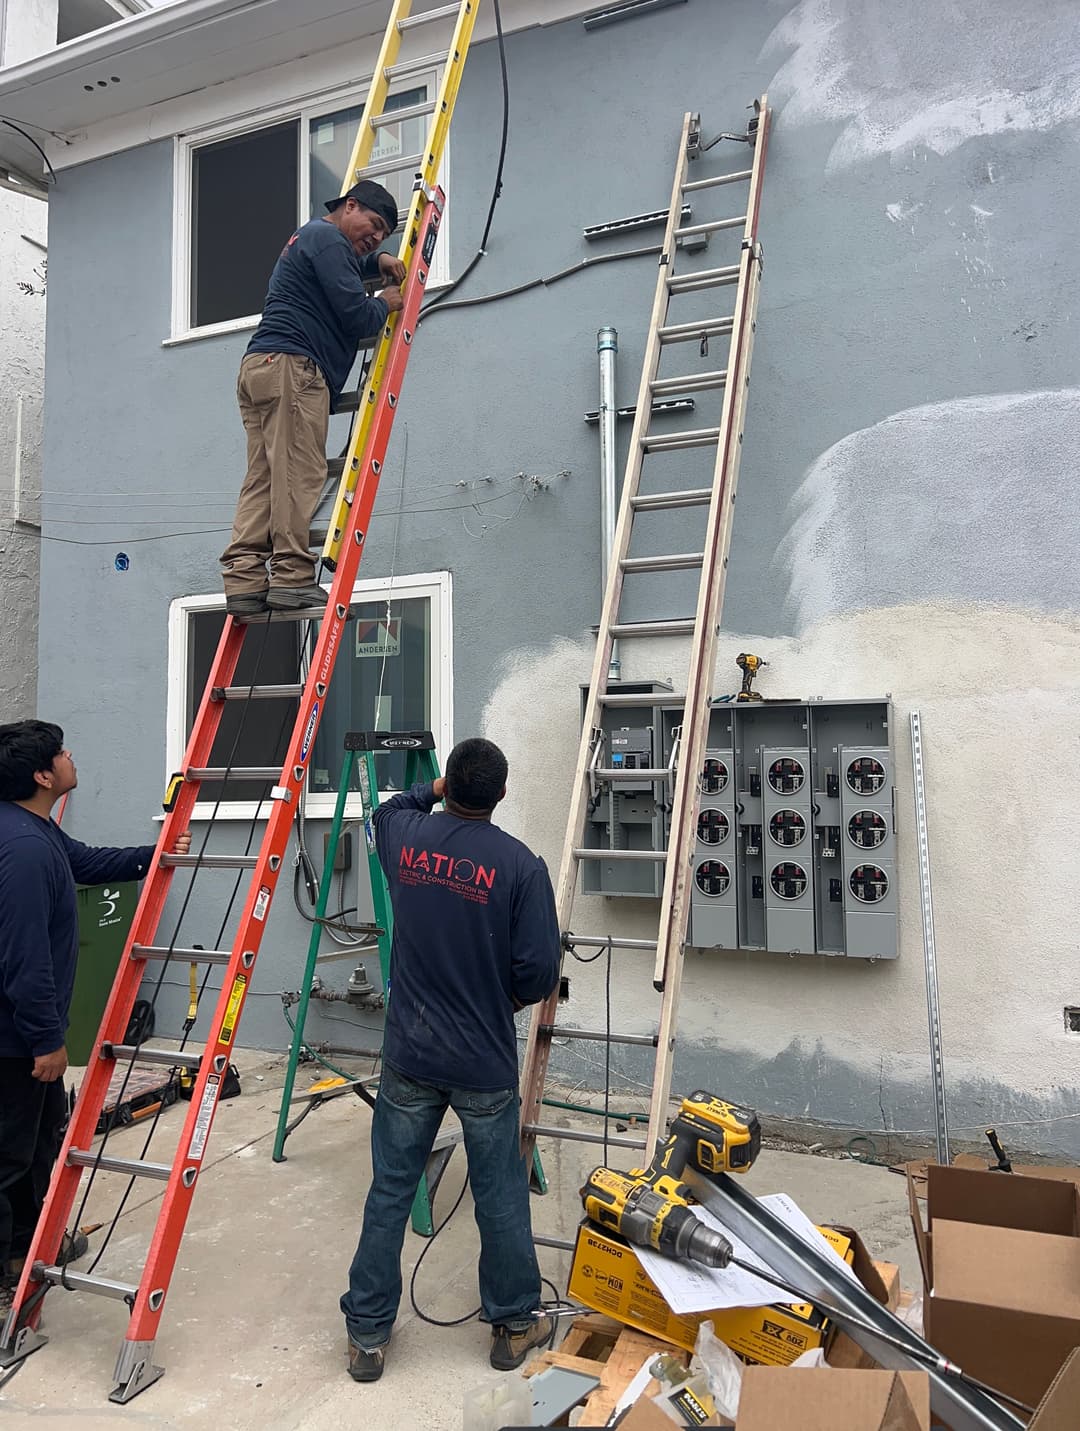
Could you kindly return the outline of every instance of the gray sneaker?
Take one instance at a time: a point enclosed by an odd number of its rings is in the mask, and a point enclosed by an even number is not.
[[[259,615],[267,610],[266,591],[250,594],[235,594],[226,596],[226,610],[227,614],[238,617]]]
[[[490,1356],[490,1365],[497,1370],[510,1371],[519,1367],[530,1350],[552,1339],[556,1324],[552,1316],[539,1316],[532,1325],[518,1331],[504,1326],[493,1326],[492,1331],[492,1342]]]
[[[284,611],[292,611],[310,608],[324,608],[328,599],[328,592],[316,583],[293,587],[271,586],[266,594],[266,604],[271,610]]]

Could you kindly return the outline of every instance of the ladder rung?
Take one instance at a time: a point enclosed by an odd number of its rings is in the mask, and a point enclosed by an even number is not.
[[[567,936],[567,941],[570,945],[588,948],[606,948],[609,944],[613,947],[644,950],[654,952],[657,947],[657,941],[637,938],[613,936],[609,938],[605,936],[582,936],[571,934]]]
[[[597,698],[600,704],[609,707],[660,707],[672,709],[685,707],[685,694],[672,692],[652,693],[646,695],[618,692],[602,693]]]
[[[385,67],[383,73],[386,79],[391,82],[403,74],[415,72],[424,69],[436,69],[447,61],[447,52],[443,50],[411,60]]]
[[[539,1034],[562,1038],[642,1046],[657,1047],[658,1035],[609,1034],[604,1031],[595,1031],[544,1024],[540,1024]]]
[[[409,29],[425,24],[448,18],[456,17],[461,9],[460,3],[446,5],[437,9],[420,14],[403,18],[397,22],[398,31],[403,33]]]
[[[647,433],[641,439],[641,448],[647,452],[655,452],[688,449],[714,445],[719,441],[720,427],[714,427],[667,434]]]
[[[187,778],[192,781],[224,780],[227,776],[229,780],[268,781],[278,781],[282,773],[281,767],[190,767],[186,773]]]
[[[66,1160],[69,1166],[88,1167],[96,1167],[99,1171],[120,1173],[167,1182],[173,1170],[170,1165],[106,1155],[99,1155],[92,1151],[81,1150],[73,1147],[69,1149]]]
[[[609,1135],[605,1138],[602,1132],[589,1132],[581,1130],[573,1130],[537,1124],[526,1124],[522,1127],[524,1132],[532,1135],[635,1149],[644,1149],[647,1145],[647,1138],[630,1138],[619,1135]]]
[[[39,1263],[32,1269],[40,1279],[55,1285],[63,1285],[73,1290],[84,1291],[118,1300],[133,1302],[138,1293],[138,1286],[125,1284],[97,1276],[72,1271],[70,1267],[43,1266]]]
[[[164,1049],[148,1048],[142,1045],[114,1044],[104,1040],[101,1047],[101,1054],[103,1058],[116,1060],[133,1059],[137,1062],[172,1067],[182,1067],[196,1072],[201,1065],[201,1055]],[[194,951],[201,954],[205,951]]]
[[[231,951],[157,946],[136,944],[132,948],[130,957],[134,959],[147,960],[173,960],[184,963],[201,963],[209,965],[227,965],[231,958]]]
[[[725,386],[727,375],[727,369],[711,371],[692,376],[657,379],[650,382],[650,389],[654,395],[679,394],[718,388]],[[654,405],[654,413],[658,405]]]
[[[220,853],[210,854],[176,854],[168,853],[161,856],[161,865],[166,866],[186,868],[253,869],[258,862],[259,856],[254,854],[237,855]]]
[[[337,414],[358,411],[361,394],[358,389],[344,392],[339,396],[335,410]],[[344,458],[339,460],[343,462]]]
[[[745,226],[747,215],[744,214],[729,218],[709,221],[694,225],[689,225],[676,230],[674,235],[677,239]]]
[[[424,162],[425,155],[421,153],[412,155],[386,159],[356,170],[355,174],[357,179],[408,170],[418,170]]]
[[[343,473],[345,464],[345,459],[342,455],[338,457],[328,457],[326,465],[328,479],[339,481]]]
[[[667,281],[669,292],[675,294],[702,291],[710,288],[729,285],[738,281],[740,270],[739,265],[735,265],[671,276]]]
[[[667,860],[667,851],[621,849],[617,850],[600,848],[576,847],[573,852],[578,859],[608,860],[661,863]]]
[[[404,106],[396,110],[385,111],[378,115],[372,116],[370,123],[372,129],[377,130],[399,121],[404,121],[425,116],[434,112],[436,106],[434,101],[424,101],[411,106]]]
[[[631,504],[636,511],[663,510],[702,505],[706,505],[712,500],[712,488],[701,488],[699,489],[688,489],[636,496],[631,499]]]
[[[684,193],[699,191],[731,183],[750,180],[753,171],[749,169],[689,182],[682,186]]]
[[[236,701],[245,700],[298,698],[303,695],[304,688],[303,684],[280,684],[280,685],[217,687],[212,688],[211,699],[215,701]]]
[[[622,570],[628,573],[657,572],[694,569],[699,568],[704,562],[704,552],[688,552],[649,557],[623,558],[620,563]]]
[[[271,624],[278,624],[282,622],[302,622],[322,619],[327,608],[321,607],[308,607],[296,610],[272,610],[268,612],[262,612],[252,616],[238,616],[232,618],[239,624],[266,624],[268,615]],[[356,615],[358,608],[350,605],[348,616],[350,619]]]
[[[616,638],[661,636],[674,635],[693,634],[696,625],[694,617],[653,621],[620,623],[610,627],[610,634]]]
[[[658,338],[662,344],[687,341],[693,341],[703,338],[731,334],[733,320],[731,316],[712,319],[673,325],[665,325],[657,330]]]
[[[655,781],[669,779],[675,773],[667,767],[655,768],[639,768],[614,767],[597,769],[591,772],[597,777],[610,781],[624,780],[629,781]]]

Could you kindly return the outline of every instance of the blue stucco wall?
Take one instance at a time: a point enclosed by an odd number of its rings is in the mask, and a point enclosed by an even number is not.
[[[1024,20],[1006,0],[896,6],[691,0],[689,4],[588,35],[575,20],[510,36],[512,110],[508,165],[488,254],[461,295],[487,294],[566,267],[596,250],[582,241],[582,226],[665,205],[682,113],[700,109],[706,134],[741,126],[745,103],[768,87],[777,110],[761,217],[765,270],[724,627],[789,644],[790,674],[817,681],[823,661],[797,661],[795,645],[833,621],[829,672],[813,689],[843,696],[892,690],[927,708],[949,659],[948,622],[998,612],[965,646],[985,642],[986,701],[1010,690],[1021,622],[1035,621],[1071,703],[1080,672],[1075,500],[1078,273],[1074,260],[1080,79],[1067,44],[1075,8],[1059,0]],[[168,605],[174,597],[216,589],[221,531],[164,540],[139,515],[222,528],[244,464],[233,392],[242,334],[169,347],[172,145],[159,142],[63,172],[51,200],[45,481],[54,518],[43,547],[39,711],[65,723],[82,771],[70,828],[83,839],[146,839],[162,782]],[[498,303],[433,316],[421,329],[361,575],[453,570],[455,733],[475,730],[512,669],[536,656],[534,729],[549,703],[571,724],[576,692],[544,688],[545,654],[559,637],[582,643],[600,605],[597,440],[581,416],[596,403],[596,328],[610,322],[620,330],[619,403],[633,402],[655,271],[649,258],[609,265]],[[863,977],[848,1014],[816,961],[760,961],[746,976],[754,990],[751,1048],[717,1050],[718,995],[699,974],[712,1030],[692,1026],[685,1056],[694,1073],[718,1058],[739,1087],[781,1110],[861,1121],[885,1098],[924,1121],[926,1083],[916,982],[905,985],[897,1066],[888,1073],[852,1048],[860,998],[878,1008],[892,996]],[[1044,950],[1049,994],[1031,1013],[1030,1070],[980,1047],[968,1008],[953,1015],[972,1121],[994,1103],[1056,1117],[1080,1083],[1077,1051],[1048,1032],[1068,990],[1053,926],[1034,902],[991,950],[997,994],[1015,1000],[1021,980],[1004,972],[1017,939]],[[487,209],[498,137],[500,78],[493,44],[471,54],[454,124],[450,191],[453,272],[470,258]],[[284,1030],[272,991],[294,985],[307,933],[281,892],[242,1035],[252,1045],[281,1044]],[[451,484],[568,472],[525,504],[514,491],[478,511]],[[774,1009],[812,979],[832,1022],[823,1030]],[[521,814],[516,831],[556,850],[560,800]],[[975,720],[957,691],[938,728],[956,740]],[[670,583],[656,599],[666,615],[685,612],[684,590]],[[178,989],[162,1003],[162,1024],[178,1024],[187,997]],[[1031,1134],[1045,1148],[1071,1146],[1068,1125]],[[914,975],[920,954],[916,915],[901,964]],[[889,665],[899,643],[917,642],[904,677]],[[1009,769],[1005,734],[996,735],[990,761]],[[192,925],[213,923],[210,905],[194,901]],[[405,508],[397,517],[406,427]],[[119,549],[132,557],[126,574],[112,569]],[[993,834],[984,810],[974,848]],[[734,250],[716,241],[710,265]]]

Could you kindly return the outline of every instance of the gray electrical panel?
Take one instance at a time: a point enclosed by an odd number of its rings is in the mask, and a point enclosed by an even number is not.
[[[712,709],[704,764],[698,774],[699,808],[692,864],[688,942],[691,946],[893,959],[898,953],[894,795],[895,773],[888,700],[830,702],[758,701],[719,704]],[[621,760],[649,769],[649,776],[636,784],[627,771],[609,787],[596,779],[587,839],[590,845],[643,849],[648,838],[656,851],[666,846],[672,767],[677,760],[682,711],[648,698],[668,689],[657,682],[610,688],[641,694],[642,704],[606,708],[599,771]],[[664,865],[616,858],[583,862],[583,890],[590,893],[660,896]],[[634,795],[629,807],[616,797]]]

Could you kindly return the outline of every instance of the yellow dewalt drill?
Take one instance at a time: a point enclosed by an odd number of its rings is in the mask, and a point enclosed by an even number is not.
[[[705,1226],[688,1207],[693,1195],[680,1178],[688,1165],[707,1175],[728,1171],[744,1173],[754,1162],[760,1149],[761,1129],[756,1113],[698,1089],[686,1098],[649,1166],[623,1173],[604,1168],[595,1169],[581,1191],[587,1217],[599,1226],[617,1232],[631,1242],[675,1257],[697,1261],[711,1267],[726,1267],[733,1256],[729,1241]]]
[[[592,1172],[581,1191],[586,1214],[599,1227],[614,1231],[636,1246],[649,1247],[672,1258],[691,1260],[710,1267],[726,1268],[733,1254],[733,1248],[727,1239],[705,1226],[687,1206],[688,1189],[670,1179],[664,1181],[671,1186],[654,1187],[630,1174],[599,1167]]]

